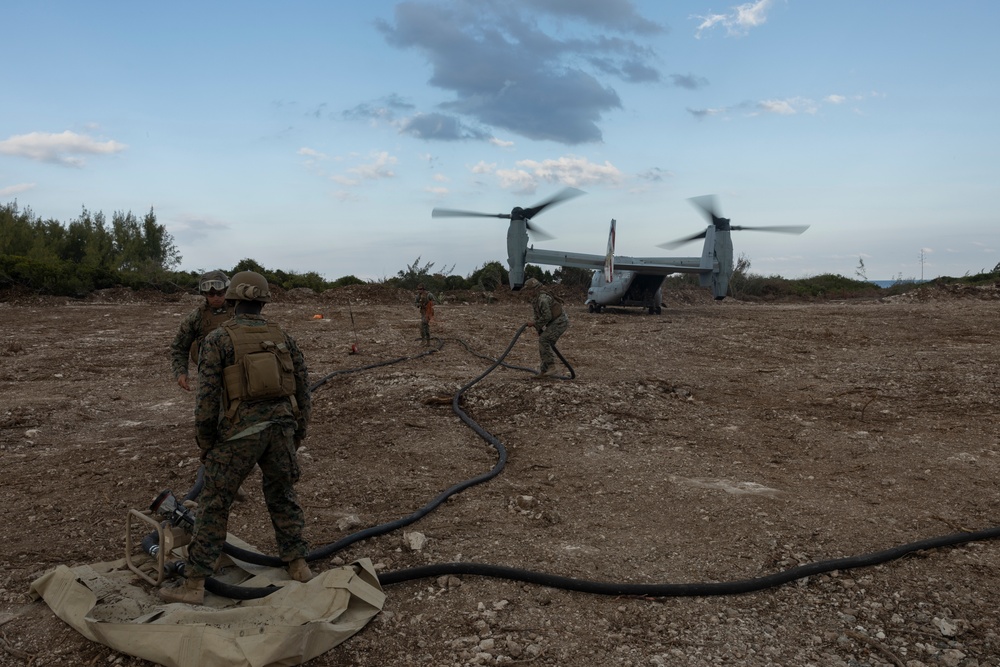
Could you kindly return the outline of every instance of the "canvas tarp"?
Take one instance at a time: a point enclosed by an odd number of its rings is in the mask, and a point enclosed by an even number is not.
[[[107,645],[115,650],[169,667],[296,666],[331,649],[361,630],[381,610],[385,598],[370,560],[364,558],[352,564],[323,572],[307,583],[290,582],[284,570],[256,567],[242,586],[280,585],[280,590],[260,599],[236,601],[206,593],[205,606],[164,603],[150,586],[144,584],[125,566],[125,560],[72,567],[60,566],[34,581],[29,589],[34,599],[42,598],[60,618],[89,639]]]

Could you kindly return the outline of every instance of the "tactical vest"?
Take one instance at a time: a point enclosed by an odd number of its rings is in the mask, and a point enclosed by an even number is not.
[[[298,415],[298,407],[295,399],[296,385],[293,360],[282,331],[278,325],[269,323],[264,326],[251,326],[228,322],[223,325],[232,340],[235,356],[233,364],[225,368],[223,377],[226,402],[226,416],[231,419],[241,403],[287,398],[291,401],[293,412]]]
[[[563,314],[563,307],[561,299],[554,295],[548,292],[542,292],[550,297],[552,302],[551,309],[550,308],[553,321],[554,320]]]
[[[200,334],[192,343],[190,349],[190,357],[191,361],[197,364],[200,345],[206,336],[211,332],[233,317],[231,310],[227,307],[220,313],[213,312],[213,309],[206,305],[201,308],[201,319],[199,327]]]
[[[418,298],[418,305],[422,315],[428,322],[433,319],[434,311],[434,301],[429,293],[423,293]]]

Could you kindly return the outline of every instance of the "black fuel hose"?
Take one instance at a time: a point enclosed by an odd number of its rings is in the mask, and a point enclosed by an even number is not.
[[[506,465],[507,451],[503,443],[473,420],[460,406],[461,396],[501,365],[505,365],[504,360],[528,325],[523,325],[517,332],[504,352],[483,372],[458,390],[452,399],[452,408],[459,418],[497,451],[498,459],[495,465],[487,472],[446,489],[429,503],[406,517],[358,531],[324,547],[315,550],[306,555],[306,560],[310,562],[326,558],[359,541],[388,533],[411,524],[428,514],[450,497],[470,487],[487,481],[498,475]],[[257,588],[232,585],[210,578],[206,582],[206,587],[210,592],[234,599],[255,599],[264,597],[275,591],[276,587]],[[237,547],[227,542],[223,550],[229,556],[249,563],[274,567],[283,567],[287,565],[280,558],[264,555]],[[554,351],[570,372],[569,380],[575,377],[575,371],[558,349],[553,345]],[[318,387],[340,372],[336,372],[323,378],[312,387]],[[368,366],[371,368],[397,362],[403,359]],[[526,572],[525,575],[549,576]],[[533,368],[524,370],[534,372]],[[435,576],[429,574],[420,576]]]
[[[464,346],[468,352],[474,356],[493,362],[497,360],[490,356],[479,353],[474,350],[462,339],[455,338],[449,340],[453,340]],[[575,371],[556,346],[553,346],[553,350],[570,372],[569,379],[575,379]],[[527,371],[532,373],[536,372],[534,368],[519,366],[505,363],[501,360],[499,365],[505,368],[513,370]],[[559,376],[551,376],[555,379],[566,379],[565,377]]]
[[[592,581],[504,566],[475,563],[444,563],[381,573],[378,578],[381,585],[386,586],[419,579],[449,575],[481,576],[506,579],[584,593],[615,596],[672,597],[735,595],[763,590],[822,573],[873,566],[922,551],[1000,537],[1000,527],[933,537],[872,553],[808,563],[760,577],[723,582],[642,584]],[[508,456],[503,444],[474,421],[461,409],[459,402],[462,395],[501,364],[527,325],[521,327],[501,357],[479,376],[462,387],[453,397],[452,408],[465,423],[497,450],[500,459],[489,472],[446,490],[421,510],[401,519],[355,533],[307,555],[309,561],[324,558],[349,545],[372,536],[380,535],[410,524],[429,513],[448,497],[468,487],[495,477],[505,465]],[[275,591],[277,587],[257,588],[228,585],[210,578],[205,587],[211,592],[234,599],[254,599],[264,597]],[[279,559],[239,549],[226,544],[226,553],[246,561],[280,567],[285,564]],[[574,378],[576,373],[556,350]]]
[[[310,392],[317,390],[333,378],[339,376],[359,372],[423,357],[424,356],[440,351],[443,346],[443,342],[439,338],[437,348],[428,349],[418,354],[410,356],[406,356],[362,366],[343,369],[329,373],[310,385]]]
[[[445,490],[420,509],[402,518],[368,528],[346,536],[338,541],[312,551],[305,558],[310,562],[326,558],[359,541],[391,532],[416,522],[438,507],[450,497],[470,487],[484,482],[497,476],[505,467],[507,459],[507,452],[503,443],[489,433],[467,415],[460,405],[461,396],[469,389],[488,375],[503,362],[527,325],[521,327],[501,356],[489,368],[458,390],[452,399],[452,409],[460,418],[497,451],[498,460],[490,470],[477,476],[455,485]],[[274,567],[281,567],[285,565],[279,558],[260,554],[226,543],[223,550],[227,555],[249,563]]]
[[[810,576],[828,572],[874,566],[921,551],[1000,537],[1000,527],[976,531],[958,533],[926,539],[872,553],[804,564],[761,577],[723,582],[699,583],[646,584],[609,583],[584,580],[502,566],[473,563],[450,563],[424,566],[382,573],[378,578],[381,585],[390,585],[417,579],[447,575],[473,575],[507,579],[585,593],[618,596],[669,597],[734,595],[753,592],[782,585]]]
[[[382,573],[377,577],[383,587],[414,580],[449,575],[469,575],[505,579],[583,593],[614,596],[631,596],[655,598],[668,597],[701,597],[745,594],[775,587],[818,574],[874,566],[918,552],[1000,537],[1000,527],[977,531],[963,532],[926,539],[872,553],[805,564],[760,577],[722,582],[694,583],[669,583],[649,584],[602,582],[580,579],[504,566],[465,562],[437,564]],[[255,599],[265,597],[275,591],[278,587],[256,588],[230,585],[209,579],[206,586],[210,592],[234,599]]]

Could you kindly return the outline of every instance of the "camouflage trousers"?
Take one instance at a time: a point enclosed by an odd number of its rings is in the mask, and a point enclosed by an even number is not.
[[[297,501],[293,485],[298,480],[300,472],[295,453],[294,426],[285,424],[272,424],[260,432],[238,439],[216,444],[204,457],[205,483],[200,494],[193,537],[188,549],[187,575],[194,577],[212,576],[216,559],[221,555],[227,532],[230,509],[238,490],[255,465],[259,464],[263,475],[263,489],[281,559],[287,562],[306,555],[309,546],[302,537],[304,526],[304,515]]]
[[[568,317],[564,313],[548,324],[539,335],[539,351],[541,364],[540,371],[543,372],[555,365],[555,357],[553,349],[559,337],[563,335],[569,326],[569,322]]]
[[[422,319],[420,326],[420,333],[422,341],[430,341],[430,328],[429,323],[426,319]]]

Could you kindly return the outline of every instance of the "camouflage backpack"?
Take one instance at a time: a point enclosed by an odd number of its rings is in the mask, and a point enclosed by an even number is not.
[[[241,403],[285,398],[289,398],[296,413],[298,408],[295,398],[296,386],[293,361],[282,331],[278,325],[254,326],[242,325],[235,322],[228,322],[223,325],[233,342],[235,357],[234,363],[224,369],[224,381],[227,417],[232,418]]]
[[[541,293],[550,297],[552,302],[551,309],[551,313],[553,320],[557,318],[563,314],[563,301],[556,295],[548,291],[542,291]]]

